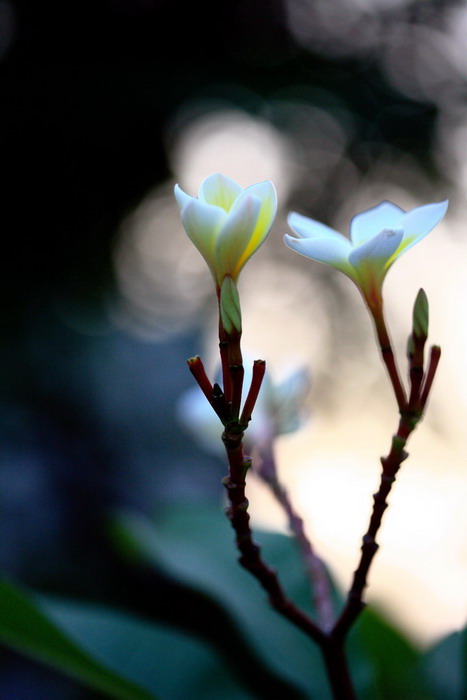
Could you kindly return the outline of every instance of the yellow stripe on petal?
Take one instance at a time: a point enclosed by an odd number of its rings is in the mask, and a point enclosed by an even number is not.
[[[246,262],[261,245],[267,236],[272,225],[277,209],[277,196],[275,188],[271,182],[267,181],[250,187],[245,190],[245,193],[258,197],[261,202],[261,207],[257,221],[249,242],[238,262],[234,274],[234,279],[237,277]]]
[[[241,196],[239,206],[233,208],[219,233],[216,244],[216,274],[220,285],[225,275],[230,275],[235,282],[243,265],[239,263],[244,257],[244,252],[250,245],[252,234],[254,232],[261,208],[261,203],[258,198],[249,195]]]
[[[393,254],[387,261],[385,264],[385,270],[388,270],[392,264],[405,250],[413,245],[418,240],[419,236],[417,235],[413,235],[411,236],[405,236],[401,242],[397,249]]]

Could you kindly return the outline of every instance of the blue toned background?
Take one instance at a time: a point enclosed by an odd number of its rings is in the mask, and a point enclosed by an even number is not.
[[[386,520],[369,594],[417,644],[426,645],[463,624],[467,600],[465,435],[466,277],[467,241],[462,225],[467,184],[466,3],[458,2],[282,0],[220,3],[214,13],[196,5],[153,0],[99,0],[92,3],[0,2],[1,165],[5,179],[0,194],[2,240],[0,371],[0,568],[4,574],[41,591],[110,603],[197,630],[206,623],[201,603],[160,573],[149,582],[124,565],[111,546],[105,529],[108,512],[123,506],[149,515],[173,502],[222,504],[223,461],[192,443],[178,420],[177,399],[193,384],[184,360],[199,351],[214,368],[215,319],[209,274],[184,235],[172,191],[175,181],[193,195],[203,177],[218,169],[245,185],[267,178],[276,182],[281,207],[268,240],[242,274],[240,290],[244,308],[246,350],[265,357],[276,378],[298,363],[310,368],[314,380],[308,406],[311,419],[301,432],[278,443],[278,459],[284,479],[337,580],[344,586],[353,570],[377,475],[378,457],[385,452],[396,418],[364,308],[350,282],[334,271],[294,256],[282,244],[287,211],[295,209],[347,233],[350,216],[387,198],[406,208],[449,197],[447,221],[396,265],[386,283],[388,313],[397,349],[403,357],[413,298],[423,285],[432,303],[432,337],[445,351],[426,421],[420,426]],[[92,698],[92,693],[5,650],[1,662],[1,698]],[[259,484],[252,482],[251,497],[257,525],[283,530],[282,517]],[[264,698],[274,683],[264,675],[262,692],[245,660],[251,691]],[[219,645],[219,621],[213,618],[208,631]]]

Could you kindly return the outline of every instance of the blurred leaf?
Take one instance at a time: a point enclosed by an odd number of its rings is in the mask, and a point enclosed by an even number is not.
[[[386,621],[373,608],[367,608],[359,619],[351,637],[356,637],[365,651],[368,659],[372,666],[374,679],[367,700],[414,700],[434,700],[434,696],[430,691],[424,675],[420,667],[421,653],[397,630]]]
[[[147,697],[160,697],[166,700],[213,700],[248,700],[249,696],[234,680],[217,654],[206,645],[177,630],[148,622],[126,614],[94,605],[55,600],[41,597],[42,606],[51,618],[87,652],[110,668],[137,682],[148,691]]]
[[[467,696],[467,628],[460,632],[454,633],[444,638],[424,655],[422,666],[433,690],[433,699],[438,700],[464,700]]]
[[[48,664],[72,676],[78,680],[119,700],[154,700],[157,696],[138,687],[137,678],[133,682],[122,674],[120,669],[111,669],[70,638],[68,634],[52,621],[36,602],[26,594],[5,581],[0,581],[0,641],[7,646]]]
[[[214,651],[182,632],[163,626],[157,626],[123,613],[95,605],[59,600],[46,596],[29,595],[6,582],[0,582],[0,641],[9,647],[41,661],[118,700],[155,700],[159,697],[172,700],[213,700],[247,700],[251,697],[235,682],[230,673]]]
[[[297,687],[309,698],[328,700],[330,694],[319,650],[313,642],[270,608],[266,595],[256,580],[238,564],[233,532],[220,509],[196,506],[170,507],[165,516],[155,524],[140,515],[127,513],[118,515],[114,523],[114,535],[127,556],[138,556],[165,570],[180,581],[211,597],[228,611],[261,658],[280,676]],[[255,533],[255,539],[261,544],[265,559],[269,565],[280,571],[281,580],[289,596],[301,606],[310,608],[310,587],[302,568],[296,544],[291,538],[271,533]]]
[[[314,644],[271,609],[259,584],[238,564],[233,533],[220,510],[197,505],[170,508],[156,524],[137,514],[120,514],[114,524],[114,533],[126,555],[142,559],[164,569],[184,583],[210,596],[226,608],[253,645],[256,651],[274,671],[297,686],[310,697],[322,700],[330,697],[319,651]],[[351,673],[360,700],[439,700],[431,686],[431,679],[421,667],[422,654],[394,627],[372,608],[367,608],[352,631],[347,645]],[[293,539],[272,533],[257,532],[254,537],[261,545],[265,560],[280,573],[281,580],[289,596],[302,607],[310,609],[310,592]],[[450,661],[457,668],[450,682],[459,688],[460,650]],[[443,700],[461,700],[462,694],[443,695]]]

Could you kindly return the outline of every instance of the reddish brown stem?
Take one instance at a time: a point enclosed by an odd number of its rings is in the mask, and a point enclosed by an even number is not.
[[[223,389],[226,403],[230,405],[230,420],[238,420],[240,410],[242,393],[244,370],[240,343],[241,337],[241,332],[234,329],[229,333],[226,332],[222,324],[221,314],[219,312],[219,346],[221,361],[223,381]]]
[[[367,532],[363,537],[360,560],[354,574],[346,603],[337,621],[333,624],[331,599],[326,572],[320,560],[315,554],[305,533],[302,519],[296,514],[274,470],[264,476],[288,516],[290,527],[301,547],[315,586],[315,604],[320,621],[316,623],[287,597],[275,572],[263,561],[260,548],[254,541],[250,527],[245,478],[251,462],[243,453],[243,432],[249,421],[258,396],[265,369],[264,361],[255,361],[252,380],[242,414],[239,419],[243,380],[243,366],[240,345],[241,332],[226,334],[220,319],[219,334],[224,391],[210,384],[199,357],[189,361],[190,367],[203,392],[225,425],[223,436],[229,463],[229,474],[224,480],[229,502],[227,513],[235,533],[242,566],[254,575],[267,592],[271,606],[316,642],[321,649],[335,700],[356,700],[345,656],[344,645],[348,632],[365,605],[363,597],[369,571],[378,547],[376,539],[388,501],[388,497],[401,464],[407,456],[404,445],[420,419],[430,391],[440,357],[440,348],[432,348],[428,370],[424,373],[423,351],[426,338],[413,334],[409,351],[410,373],[410,396],[408,401],[396,362],[384,318],[380,294],[366,300],[373,317],[383,360],[386,366],[399,408],[400,421],[388,455],[380,460],[383,468],[379,490],[373,496],[374,503]]]
[[[404,410],[407,404],[406,394],[396,362],[391,342],[384,318],[382,307],[375,313],[370,309],[374,318],[375,327],[383,361],[387,369],[394,392],[397,403],[400,411]]]
[[[426,336],[420,337],[412,335],[413,349],[413,353],[409,355],[409,375],[411,388],[408,405],[408,409],[412,411],[419,411],[420,409],[421,388],[424,378],[424,348],[426,341]]]
[[[333,636],[343,640],[353,623],[365,606],[363,595],[369,570],[379,546],[375,540],[380,527],[384,513],[388,505],[387,499],[401,464],[408,456],[404,448],[408,439],[420,420],[434,379],[441,352],[437,345],[432,348],[428,370],[424,375],[424,361],[423,356],[426,337],[413,332],[409,352],[411,392],[408,403],[395,361],[389,336],[385,323],[381,304],[377,309],[371,309],[383,357],[389,373],[399,407],[400,415],[398,430],[392,441],[391,449],[387,457],[381,459],[383,469],[379,489],[373,496],[374,504],[368,529],[363,538],[360,561],[354,575],[352,584],[348,594],[347,602],[332,632]]]
[[[219,416],[219,402],[214,399],[214,389],[205,371],[201,358],[198,356],[194,356],[187,361],[188,366],[200,388],[210,404]]]
[[[229,364],[228,349],[228,343],[226,339],[221,339],[219,343],[219,347],[221,362],[222,376],[223,388],[223,392],[225,397],[226,403],[231,403],[232,399],[232,381]]]
[[[199,356],[195,356],[187,360],[188,367],[195,378],[199,386],[206,397],[211,404],[212,397],[213,387],[205,371],[204,366],[200,357]]]
[[[368,529],[363,538],[359,565],[354,573],[353,581],[349,591],[346,604],[333,630],[334,635],[343,639],[358,616],[365,606],[363,599],[363,594],[367,584],[367,576],[374,557],[379,547],[376,541],[376,536],[380,527],[384,513],[388,505],[387,499],[401,464],[408,456],[404,449],[408,438],[415,427],[416,423],[406,416],[401,416],[397,434],[393,437],[391,449],[387,457],[380,459],[383,467],[379,490],[373,496],[374,503]]]
[[[232,382],[232,418],[238,420],[241,404],[244,373],[244,369],[242,364],[230,365],[229,369]]]
[[[276,478],[268,482],[273,493],[287,515],[289,527],[296,539],[301,551],[312,584],[313,598],[314,605],[320,625],[325,632],[331,630],[334,619],[329,577],[322,561],[316,554],[305,532],[303,520],[295,511],[290,501],[287,491]]]
[[[252,413],[257,400],[262,383],[265,374],[266,364],[264,360],[255,360],[253,366],[252,379],[248,394],[246,399],[240,419],[240,424],[246,427],[251,419]]]
[[[321,648],[326,667],[328,677],[335,700],[356,700],[356,696],[353,688],[346,657],[344,646],[341,640],[331,636]]]
[[[421,393],[420,400],[420,405],[423,410],[425,408],[437,369],[441,355],[441,348],[438,346],[433,346],[431,350],[429,363]]]
[[[245,492],[245,477],[251,463],[249,459],[245,458],[243,452],[242,434],[230,434],[225,431],[223,438],[229,462],[229,475],[224,480],[229,502],[227,513],[236,535],[236,541],[240,556],[239,560],[242,566],[254,575],[268,594],[270,603],[274,608],[318,643],[322,644],[325,637],[324,632],[286,596],[275,572],[264,563],[261,556],[260,547],[254,542],[249,524],[248,503]]]

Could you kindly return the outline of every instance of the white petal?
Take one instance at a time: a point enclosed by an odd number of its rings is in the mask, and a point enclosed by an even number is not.
[[[375,269],[375,271],[384,269],[386,264],[398,247],[403,237],[403,230],[397,230],[385,229],[362,245],[352,251],[349,257],[350,263],[357,269],[362,266],[366,268],[370,267]]]
[[[209,204],[215,205],[223,208],[226,212],[230,211],[231,207],[238,196],[243,190],[235,181],[219,173],[214,173],[204,180],[201,184],[199,190],[199,199]]]
[[[183,224],[187,234],[206,260],[213,271],[215,243],[218,231],[220,230],[227,217],[226,213],[220,207],[212,206],[193,198],[183,209],[181,216]]]
[[[254,195],[261,201],[261,218],[264,219],[263,226],[269,230],[276,213],[277,207],[277,194],[273,183],[269,181],[265,181],[250,186],[245,189],[244,195]]]
[[[174,194],[177,201],[181,209],[189,203],[194,198],[187,194],[180,188],[177,183],[174,188]]]
[[[239,262],[238,272],[255,251],[261,246],[268,234],[272,225],[277,209],[277,195],[274,186],[269,180],[249,187],[238,197],[230,212],[231,216],[239,206],[242,206],[243,199],[252,196],[260,201],[260,209],[254,230]]]
[[[400,223],[400,225],[404,232],[404,236],[398,254],[409,248],[429,233],[441,220],[445,215],[448,205],[448,200],[440,202],[424,205],[411,210],[405,214]]]
[[[397,229],[402,228],[400,222],[406,211],[388,201],[384,201],[378,205],[354,216],[350,224],[350,237],[354,246],[361,245],[385,229]]]
[[[215,254],[216,264],[216,273],[221,284],[224,276],[228,274],[235,280],[239,272],[238,265],[253,236],[260,211],[261,201],[255,196],[248,195],[242,198],[240,205],[230,212],[217,238]]]
[[[308,217],[299,214],[295,212],[291,212],[289,215],[287,220],[289,225],[296,234],[303,238],[323,238],[327,237],[341,239],[343,238],[342,234],[323,224]]]
[[[299,253],[314,260],[328,264],[340,270],[353,278],[353,270],[348,259],[352,250],[350,242],[344,236],[321,238],[306,238],[298,239],[286,234],[284,237],[284,241],[287,246]]]

